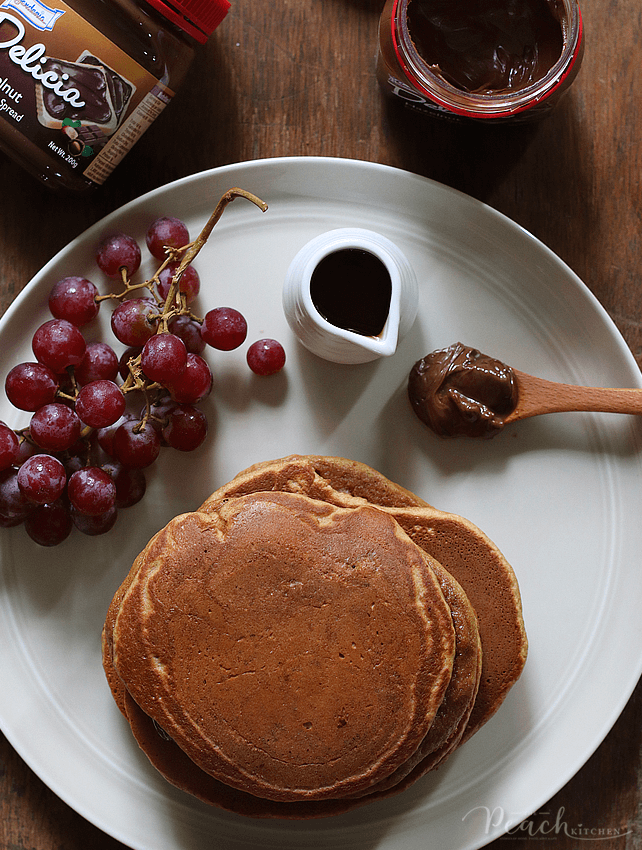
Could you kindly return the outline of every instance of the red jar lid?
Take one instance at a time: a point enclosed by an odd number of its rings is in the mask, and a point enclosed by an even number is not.
[[[230,6],[229,0],[168,0],[146,0],[150,5],[198,41],[204,43],[221,22],[229,10]]]

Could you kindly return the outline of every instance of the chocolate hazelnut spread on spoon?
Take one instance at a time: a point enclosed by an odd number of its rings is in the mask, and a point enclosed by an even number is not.
[[[444,349],[434,351],[415,363],[410,372],[408,386],[409,399],[417,417],[440,436],[494,437],[508,423],[546,413],[579,411],[642,414],[642,390],[578,386],[545,380],[514,369],[500,361],[458,342]]]

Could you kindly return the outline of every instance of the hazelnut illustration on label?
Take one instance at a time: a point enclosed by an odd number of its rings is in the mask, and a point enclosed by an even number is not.
[[[53,156],[61,170],[78,171],[96,184],[102,182],[172,98],[173,92],[65,3],[61,2],[54,11],[37,0],[4,0],[0,5],[0,134],[5,121],[9,125],[7,132],[18,130],[30,142],[43,152]]]

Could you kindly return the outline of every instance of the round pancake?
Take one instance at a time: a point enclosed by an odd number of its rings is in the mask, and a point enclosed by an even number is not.
[[[451,678],[432,725],[415,753],[389,777],[357,795],[337,800],[283,803],[261,799],[229,787],[205,774],[180,749],[134,702],[111,664],[110,634],[118,607],[140,560],[141,555],[112,603],[104,631],[104,666],[116,702],[130,724],[135,738],[152,763],[166,779],[174,785],[208,803],[246,816],[305,819],[331,816],[406,788],[410,783],[403,781],[409,775],[415,780],[441,762],[458,744],[466,727],[477,693],[481,671],[481,647],[475,614],[463,590],[450,574],[431,558],[430,564],[450,609],[456,637],[456,646]]]
[[[239,490],[252,493],[252,487],[294,490],[343,507],[373,504],[394,517],[414,541],[445,568],[460,583],[476,612],[482,644],[483,666],[477,699],[461,742],[467,740],[494,715],[524,668],[528,648],[518,584],[513,570],[496,545],[473,523],[457,515],[440,511],[366,465],[341,458],[294,455],[254,465],[217,490],[201,507],[203,511]]]
[[[358,795],[369,795],[363,802],[376,799],[411,773],[418,777],[440,762],[458,743],[466,726],[476,696],[481,668],[481,648],[474,611],[459,584],[434,559],[430,559],[430,567],[436,575],[451,612],[456,638],[456,648],[451,678],[443,700],[428,732],[415,754],[389,777]],[[326,802],[306,805],[274,803],[270,806],[267,802],[231,789],[206,775],[186,757],[177,758],[175,743],[163,744],[153,723],[128,696],[121,679],[113,670],[110,646],[106,636],[110,634],[115,616],[125,591],[141,560],[140,555],[128,577],[114,598],[104,630],[104,666],[116,702],[130,722],[135,736],[154,765],[171,783],[212,804],[255,817],[293,817],[298,818],[321,817],[349,810],[353,805]],[[128,698],[130,707],[128,712],[124,707]],[[405,781],[399,790],[406,786]]]
[[[258,493],[224,501],[215,511],[177,516],[150,544],[126,581],[106,648],[126,689],[142,710],[161,726],[195,764],[213,777],[241,791],[278,801],[332,798],[366,789],[395,771],[418,749],[432,724],[450,681],[455,649],[455,634],[450,610],[422,551],[413,544],[391,517],[367,505],[344,509],[294,493]]]
[[[362,794],[338,799],[288,802],[280,802],[257,797],[230,787],[215,779],[195,765],[170,737],[145,714],[121,685],[124,711],[136,740],[153,765],[167,781],[204,802],[234,813],[255,818],[310,819],[334,816],[402,791],[444,759],[458,744],[473,706],[481,669],[481,652],[475,617],[461,589],[437,563],[434,568],[450,607],[457,637],[457,646],[451,680],[434,722],[416,753],[397,771]],[[452,721],[454,715],[459,717],[457,724]]]

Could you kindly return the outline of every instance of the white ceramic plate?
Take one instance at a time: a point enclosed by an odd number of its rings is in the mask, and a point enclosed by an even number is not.
[[[165,451],[155,466],[145,501],[123,513],[114,532],[98,539],[74,535],[55,550],[37,548],[19,527],[0,536],[0,721],[4,732],[23,758],[60,797],[96,825],[136,850],[337,848],[419,850],[434,846],[458,850],[483,846],[537,810],[582,766],[613,724],[640,676],[642,661],[640,554],[642,550],[640,424],[634,417],[564,413],[517,424],[491,441],[440,441],[415,419],[405,398],[405,382],[412,363],[431,350],[461,340],[520,369],[549,378],[592,385],[641,386],[638,367],[611,321],[579,279],[536,239],[483,204],[426,179],[373,163],[321,158],[284,158],[227,166],[173,183],[123,207],[76,239],[35,277],[5,315],[0,330],[3,375],[18,361],[31,359],[30,335],[47,316],[47,291],[61,275],[84,274],[105,287],[92,258],[99,237],[119,228],[142,240],[148,224],[161,213],[182,217],[195,236],[224,190],[239,185],[261,196],[271,207],[265,215],[242,199],[232,203],[196,263],[203,282],[202,310],[229,303],[247,314],[250,341],[267,335],[281,339],[287,350],[286,370],[270,379],[252,376],[244,362],[245,350],[210,356],[217,387],[204,407],[211,413],[212,431],[206,446],[192,456]],[[526,670],[497,715],[441,769],[399,796],[340,817],[306,823],[252,821],[207,808],[166,784],[141,756],[112,700],[100,667],[100,632],[107,605],[132,561],[149,537],[176,513],[195,508],[214,489],[253,462],[297,452],[340,455],[367,462],[436,505],[468,517],[490,535],[513,564],[521,586],[530,650]],[[414,266],[420,282],[420,317],[393,357],[362,366],[339,366],[314,358],[292,337],[281,311],[281,285],[290,260],[309,239],[330,228],[357,226],[379,231],[399,245]],[[3,401],[0,416],[15,426],[26,424],[25,416]],[[91,333],[108,338],[108,307]],[[563,815],[572,828],[573,811]]]

